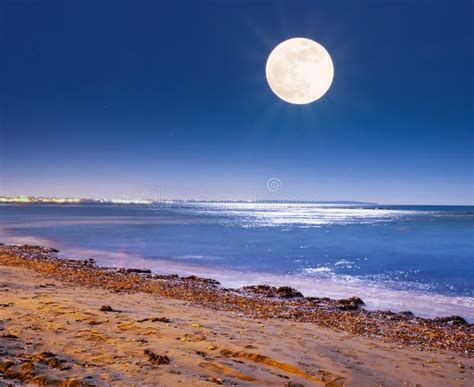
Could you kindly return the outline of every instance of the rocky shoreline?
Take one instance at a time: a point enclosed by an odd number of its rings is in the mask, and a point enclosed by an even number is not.
[[[471,358],[474,352],[474,325],[467,323],[461,316],[451,316],[433,319],[426,319],[414,316],[411,312],[370,311],[363,308],[364,301],[357,297],[341,300],[313,297],[305,297],[298,290],[287,287],[273,287],[265,285],[249,286],[238,289],[228,289],[221,287],[218,281],[194,276],[182,277],[175,275],[159,275],[145,269],[107,268],[98,266],[93,259],[78,260],[57,258],[57,250],[28,245],[18,246],[0,245],[0,265],[26,268],[52,279],[73,285],[89,288],[98,288],[127,293],[142,292],[185,301],[214,310],[236,312],[247,318],[270,319],[280,319],[311,323],[360,336],[379,338],[383,341],[397,344],[401,347],[412,348],[428,351],[452,351]],[[8,308],[8,302],[4,302],[0,307]]]

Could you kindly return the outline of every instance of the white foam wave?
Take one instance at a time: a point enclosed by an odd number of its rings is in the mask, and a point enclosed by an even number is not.
[[[322,267],[306,268],[305,267],[304,272],[308,274],[321,273],[333,273],[333,271],[328,267],[324,267],[324,266]]]

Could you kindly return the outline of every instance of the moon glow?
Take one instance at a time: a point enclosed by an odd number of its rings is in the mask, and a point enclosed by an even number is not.
[[[281,43],[275,47],[268,58],[266,65],[266,75],[267,81],[271,89],[278,97],[287,102],[294,104],[307,104],[315,101],[323,96],[327,91],[331,85],[333,79],[334,71],[333,63],[329,54],[323,46],[312,40],[304,38],[292,38]]]

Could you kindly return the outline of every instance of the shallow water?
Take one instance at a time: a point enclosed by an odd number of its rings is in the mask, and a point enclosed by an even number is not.
[[[413,206],[339,207],[310,204],[240,203],[193,204],[144,206],[81,205],[77,206],[31,205],[0,205],[0,240],[12,243],[32,242],[57,246],[67,255],[94,257],[103,264],[121,266],[141,265],[160,271],[198,274],[218,278],[228,287],[252,283],[288,284],[297,287],[307,295],[341,297],[359,295],[372,307],[400,310],[410,309],[422,315],[459,314],[474,321],[474,207]]]

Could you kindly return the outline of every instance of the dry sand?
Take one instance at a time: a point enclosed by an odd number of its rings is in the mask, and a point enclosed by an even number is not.
[[[358,385],[362,386],[383,385],[472,386],[474,364],[473,359],[461,354],[447,351],[429,352],[406,348],[374,338],[361,337],[308,323],[276,319],[260,320],[247,318],[236,312],[221,312],[201,307],[189,302],[167,298],[141,292],[118,292],[97,288],[79,287],[57,281],[22,267],[0,266],[0,375],[6,384],[10,375],[39,383],[79,385],[85,383],[96,385],[158,385],[162,386],[227,384],[302,385]],[[110,312],[100,310],[103,305],[109,305],[116,311]],[[170,322],[158,321],[164,317]]]

